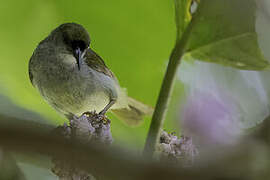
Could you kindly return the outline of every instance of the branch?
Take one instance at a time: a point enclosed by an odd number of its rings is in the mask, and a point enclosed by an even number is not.
[[[247,137],[240,143],[232,147],[219,147],[205,154],[200,154],[200,159],[195,162],[193,168],[184,168],[173,163],[162,162],[162,163],[137,156],[121,149],[113,147],[105,147],[99,143],[91,142],[85,144],[80,141],[72,141],[60,136],[53,136],[50,129],[46,128],[40,128],[43,126],[36,123],[33,124],[28,121],[14,118],[4,117],[0,115],[0,145],[7,150],[11,150],[16,152],[33,153],[37,153],[45,155],[52,155],[69,163],[97,177],[101,176],[106,179],[144,180],[153,179],[157,180],[168,179],[203,180],[226,179],[267,179],[270,174],[269,170],[270,164],[269,160],[270,156],[269,131],[270,127],[270,119],[266,119],[262,129],[258,131],[257,136]]]
[[[74,139],[73,141],[62,136],[54,136],[51,132],[51,127],[40,128],[43,126],[37,123],[32,123],[26,120],[19,119],[8,117],[4,117],[0,115],[0,143],[1,147],[14,152],[35,153],[52,156],[67,162],[97,177],[103,176],[108,179],[119,179],[119,178],[127,180],[143,179],[149,179],[149,177],[159,180],[165,177],[173,178],[178,177],[188,177],[193,174],[187,171],[179,171],[178,166],[167,165],[166,163],[161,164],[153,161],[145,161],[148,160],[117,148],[104,146],[104,145],[97,142],[89,142],[86,144],[81,141]]]

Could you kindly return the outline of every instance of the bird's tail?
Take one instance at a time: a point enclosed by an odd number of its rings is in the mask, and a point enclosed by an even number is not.
[[[122,120],[127,124],[131,126],[136,126],[140,124],[145,116],[151,116],[153,112],[153,108],[138,101],[132,98],[128,97],[128,107],[124,108],[116,109],[112,109],[112,111],[118,118]]]

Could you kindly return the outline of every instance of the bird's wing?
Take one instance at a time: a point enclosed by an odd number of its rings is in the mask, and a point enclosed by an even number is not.
[[[105,64],[101,57],[94,52],[94,51],[89,48],[86,52],[84,56],[84,59],[87,65],[91,68],[99,72],[104,73],[104,74],[113,78],[116,79],[114,75]]]

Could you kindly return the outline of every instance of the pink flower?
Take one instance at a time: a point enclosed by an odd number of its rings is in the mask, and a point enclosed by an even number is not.
[[[240,133],[240,129],[237,127],[236,118],[232,116],[235,114],[233,109],[233,105],[225,102],[229,102],[224,98],[218,97],[214,97],[213,95],[196,91],[198,92],[194,92],[188,97],[187,102],[184,106],[182,113],[182,129],[184,133],[193,136],[194,140],[201,145],[227,144],[234,143]]]

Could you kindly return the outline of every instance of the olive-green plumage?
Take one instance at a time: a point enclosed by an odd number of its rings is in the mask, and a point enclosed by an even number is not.
[[[32,56],[29,62],[29,76],[33,86],[37,88],[46,101],[60,113],[68,117],[75,115],[78,116],[87,111],[96,111],[105,114],[107,110],[111,109],[118,117],[130,125],[136,125],[142,120],[144,116],[152,114],[152,108],[127,96],[125,91],[119,85],[118,81],[114,75],[105,64],[101,57],[96,54],[90,47],[90,38],[88,33],[81,25],[74,23],[66,23],[61,25],[51,32],[49,36],[39,43]]]

